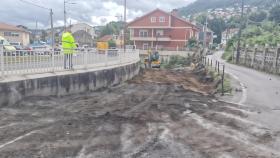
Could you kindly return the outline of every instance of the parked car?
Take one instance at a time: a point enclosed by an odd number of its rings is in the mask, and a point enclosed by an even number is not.
[[[206,52],[206,55],[213,55],[213,51],[209,50]]]
[[[31,45],[32,51],[33,49],[34,54],[41,55],[50,55],[51,53],[51,47],[49,45],[45,45],[35,44],[36,45]]]
[[[23,47],[20,42],[10,42],[10,44],[16,48],[16,53],[14,53],[14,55],[21,56],[25,55],[26,53],[23,48]]]
[[[3,50],[4,48],[3,52],[4,50],[3,55],[5,55],[12,56],[13,54],[14,52],[15,54],[16,48],[9,43],[4,37],[0,36],[0,45],[3,45]]]
[[[17,49],[15,50],[22,50],[23,48],[20,42],[11,42],[9,43]]]

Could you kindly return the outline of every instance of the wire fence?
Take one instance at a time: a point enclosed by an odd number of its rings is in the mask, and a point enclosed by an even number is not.
[[[224,84],[225,82],[225,64],[220,62],[220,61],[205,57],[202,58],[202,63],[205,67],[207,69],[211,71],[213,71],[217,73],[221,78],[221,87],[222,85],[221,90],[223,96],[225,92]]]
[[[128,49],[124,50],[118,49],[98,50],[93,48],[81,49],[77,49],[73,50],[73,54],[71,56],[72,59],[67,59],[67,55],[63,51],[59,50],[53,50],[55,51],[45,49],[37,50],[27,50],[5,51],[4,46],[0,46],[0,72],[2,77],[17,75],[33,74],[42,73],[63,71],[70,69],[66,67],[67,63],[71,60],[73,66],[71,69],[77,70],[78,69],[104,68],[115,65],[120,65],[140,60],[139,55],[139,50],[132,49]]]

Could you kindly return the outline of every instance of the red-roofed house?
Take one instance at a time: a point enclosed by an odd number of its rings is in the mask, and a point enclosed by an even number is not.
[[[4,37],[6,39],[10,42],[16,43],[15,42],[22,44],[21,45],[25,46],[29,45],[30,41],[29,36],[30,33],[25,29],[21,27],[16,27],[16,26],[4,23],[0,23],[0,36]]]
[[[103,42],[107,42],[114,39],[113,35],[106,35],[102,37],[97,41]]]
[[[151,48],[162,49],[170,49],[175,50],[179,48],[183,48],[187,45],[189,38],[194,38],[198,39],[198,35],[199,29],[193,24],[177,16],[177,10],[174,10],[170,13],[168,13],[159,9],[157,9],[141,17],[136,19],[128,24],[128,28],[130,31],[130,40],[133,41],[137,49],[147,49]]]

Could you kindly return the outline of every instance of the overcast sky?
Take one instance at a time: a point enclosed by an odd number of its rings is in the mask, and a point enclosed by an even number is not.
[[[111,21],[117,21],[123,13],[123,0],[67,0],[77,4],[67,5],[67,20],[69,24],[71,18],[71,23],[84,22],[88,23],[94,26],[97,25],[103,25]],[[36,24],[36,19],[38,22],[38,28],[44,28],[50,25],[49,11],[24,3],[20,0],[0,0],[0,22],[3,22],[17,25],[19,24],[27,26],[31,28],[35,28]],[[128,10],[127,13],[127,17],[128,21],[140,16],[156,8],[159,8],[167,11],[171,11],[172,9],[181,7],[185,6],[191,2],[196,0],[127,0],[127,6]],[[63,26],[63,0],[23,0],[28,1],[48,8],[52,8],[54,13],[54,26]]]

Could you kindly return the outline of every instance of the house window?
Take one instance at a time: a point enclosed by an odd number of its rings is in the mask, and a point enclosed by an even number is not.
[[[11,36],[11,32],[4,32],[4,36]]]
[[[149,44],[147,43],[143,43],[143,50],[148,50],[149,48]]]
[[[156,36],[159,37],[164,35],[164,31],[162,30],[156,30]]]
[[[9,36],[18,37],[19,35],[19,33],[15,32],[4,32],[4,36]]]
[[[151,17],[151,23],[155,23],[157,20],[157,18],[155,17]]]
[[[146,30],[140,30],[139,33],[139,37],[148,37],[148,31]]]
[[[160,22],[164,23],[165,21],[165,17],[159,17],[159,22]]]

